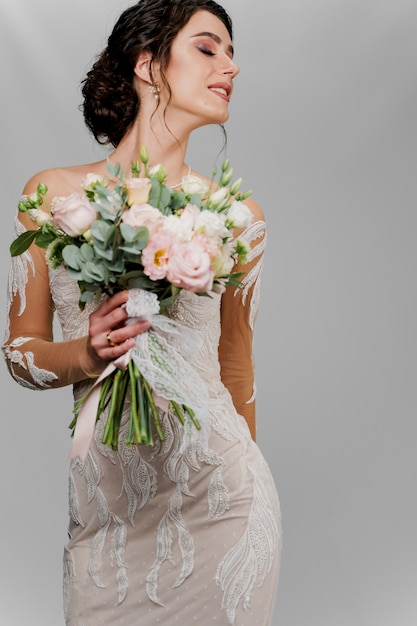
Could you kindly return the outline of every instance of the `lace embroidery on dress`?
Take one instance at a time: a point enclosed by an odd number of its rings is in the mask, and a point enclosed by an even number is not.
[[[11,343],[7,343],[10,337],[9,314],[7,316],[8,320],[4,342],[2,349],[5,357],[11,364],[10,372],[16,381],[23,386],[33,390],[37,390],[48,387],[57,377],[53,372],[40,368],[35,365],[33,352],[22,352],[19,348],[32,338],[30,337],[23,337],[15,338]],[[16,257],[12,257],[11,267],[9,272],[8,285],[8,314],[13,299],[18,293],[20,301],[19,316],[26,310],[26,287],[29,275],[29,269],[35,277],[35,266],[31,255],[27,250],[24,253]],[[13,368],[14,363],[29,373],[33,382],[28,381],[17,375]],[[15,222],[15,233],[16,237],[27,231],[16,217]]]
[[[11,372],[14,378],[19,384],[32,390],[37,390],[49,387],[51,382],[58,378],[53,372],[37,367],[34,362],[34,354],[30,351],[22,353],[19,349],[24,344],[32,339],[31,337],[21,337],[15,339],[9,344],[3,347],[4,354],[11,364]],[[34,383],[32,383],[18,376],[13,369],[13,364],[17,364],[23,369],[28,371]]]
[[[106,587],[101,580],[99,571],[101,559],[109,532],[112,526],[109,554],[111,565],[116,565],[116,573],[115,577],[118,589],[118,603],[122,602],[126,596],[128,585],[125,557],[127,530],[125,522],[118,516],[110,510],[106,499],[99,486],[102,475],[100,465],[90,449],[87,459],[84,463],[78,458],[71,461],[71,470],[77,469],[80,474],[85,476],[85,480],[87,485],[88,501],[96,500],[96,508],[99,530],[94,537],[91,546],[88,567],[88,572],[97,587],[102,588]],[[78,508],[78,504],[74,481],[70,479],[70,514],[74,523],[83,525]]]
[[[20,308],[18,314],[19,316],[26,310],[26,286],[30,269],[34,277],[35,273],[35,268],[33,260],[29,252],[25,251],[22,255],[11,258],[11,264],[8,276],[7,301],[7,324],[5,332],[4,343],[8,341],[10,336],[9,317],[10,306],[14,297],[18,294],[20,299]],[[15,236],[18,236],[26,230],[16,217],[15,220]],[[8,347],[3,346],[4,351]]]
[[[255,472],[248,466],[254,480],[253,487],[253,499],[247,528],[240,540],[226,555],[219,565],[215,579],[224,592],[222,604],[230,624],[235,624],[236,610],[242,600],[244,609],[248,609],[255,586],[261,586],[267,574],[271,571],[280,531],[275,515],[262,481],[257,478]]]
[[[64,549],[63,564],[63,609],[65,617],[67,614],[69,602],[71,586],[75,578],[74,566],[70,552],[67,548]]]
[[[267,242],[267,235],[264,221],[255,221],[239,236],[250,245],[250,252],[248,261],[250,262],[259,257],[259,260],[249,272],[242,280],[242,289],[235,289],[235,296],[241,294],[244,306],[248,297],[249,290],[253,286],[253,292],[249,302],[250,310],[249,324],[252,330],[254,327],[256,316],[259,306],[260,299],[261,277],[263,265],[263,254],[265,250]],[[260,243],[252,247],[252,242],[262,238]]]
[[[250,247],[249,262],[259,257],[259,261],[254,266],[251,270],[242,280],[242,289],[235,289],[235,297],[241,293],[243,306],[247,300],[250,288],[254,286],[252,295],[250,301],[250,310],[249,323],[252,331],[254,328],[256,317],[259,307],[260,298],[261,280],[263,265],[263,255],[265,251],[267,243],[267,235],[266,226],[264,221],[256,221],[245,230],[240,237],[247,242]],[[252,396],[247,400],[245,404],[250,404],[254,402],[256,398],[256,382],[254,381]],[[261,242],[252,247],[251,243],[261,238]]]

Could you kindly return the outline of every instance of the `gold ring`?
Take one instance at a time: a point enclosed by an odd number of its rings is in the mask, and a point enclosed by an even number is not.
[[[110,336],[111,332],[111,330],[109,330],[106,335],[106,337],[108,344],[112,347],[116,346],[116,344],[112,341]]]

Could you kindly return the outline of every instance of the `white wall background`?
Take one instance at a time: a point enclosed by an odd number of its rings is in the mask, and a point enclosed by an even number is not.
[[[256,340],[259,442],[269,462],[279,489],[283,515],[284,543],[281,580],[273,626],[417,626],[417,470],[416,453],[417,327],[416,175],[417,153],[417,0],[228,0],[223,3],[235,19],[237,60],[241,66],[228,128],[230,162],[264,208],[270,230]],[[80,100],[79,83],[119,14],[131,2],[111,0],[36,0],[0,0],[1,133],[1,309],[6,312],[6,283],[13,218],[24,182],[39,169],[94,160],[102,154],[85,131],[78,107]],[[67,523],[67,463],[71,393],[69,389],[36,393],[17,387],[1,362],[1,469],[0,620],[8,626],[57,626],[63,623],[61,608],[61,558]],[[222,136],[216,128],[198,132],[190,148],[189,163],[210,176],[214,159],[222,144]]]

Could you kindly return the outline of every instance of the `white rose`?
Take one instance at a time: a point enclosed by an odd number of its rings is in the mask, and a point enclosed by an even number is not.
[[[226,275],[230,273],[235,263],[234,259],[230,256],[231,252],[230,246],[226,243],[221,247],[218,255],[212,262],[215,277],[218,277]]]
[[[227,213],[227,218],[231,223],[233,228],[241,228],[249,226],[253,220],[253,215],[248,206],[244,204],[240,201],[234,200]]]
[[[108,183],[108,179],[103,176],[92,173],[88,173],[81,182],[81,187],[84,189],[91,189],[97,184],[101,185],[106,187]]]
[[[166,217],[163,227],[163,231],[183,242],[192,240],[196,222],[201,211],[195,205],[189,204],[182,210],[181,215],[171,215]]]
[[[196,230],[202,232],[209,237],[215,238],[216,237],[227,237],[229,233],[225,223],[226,216],[222,213],[218,213],[207,210],[202,210],[197,217],[195,225]]]
[[[31,216],[37,224],[39,226],[41,226],[51,221],[50,215],[44,211],[40,209],[34,209],[34,208],[29,210],[29,212]]]
[[[190,174],[183,177],[181,185],[183,192],[189,195],[194,195],[196,194],[202,197],[206,196],[209,188],[207,184],[200,178],[196,176]]]

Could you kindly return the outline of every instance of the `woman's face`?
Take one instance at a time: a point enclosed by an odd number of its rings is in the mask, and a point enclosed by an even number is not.
[[[228,107],[233,88],[233,80],[240,70],[233,60],[233,51],[232,42],[226,28],[221,20],[208,11],[197,11],[178,33],[172,44],[169,63],[165,73],[172,92],[168,107],[168,114],[184,115],[193,127],[214,123],[224,123],[229,117]]]

